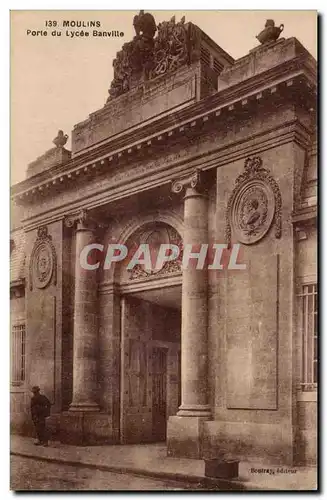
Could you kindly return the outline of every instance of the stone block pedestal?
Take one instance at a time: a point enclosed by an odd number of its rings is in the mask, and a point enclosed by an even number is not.
[[[233,460],[210,459],[205,461],[205,476],[209,477],[229,479],[236,478],[238,477],[239,469],[239,461]]]
[[[204,422],[209,419],[206,417],[188,417],[170,416],[167,425],[167,455],[170,457],[182,457],[198,459],[202,457],[203,427]]]
[[[106,414],[97,412],[93,413],[87,412],[69,412],[61,413],[60,424],[59,438],[62,443],[85,446],[86,445],[109,444],[113,444],[112,427],[112,421],[111,416]]]

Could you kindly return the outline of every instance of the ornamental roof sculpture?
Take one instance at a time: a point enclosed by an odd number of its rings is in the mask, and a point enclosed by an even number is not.
[[[197,34],[196,27],[190,23],[185,23],[185,17],[176,23],[175,16],[168,21],[164,21],[157,26],[152,15],[141,10],[139,14],[134,17],[133,24],[136,34],[132,41],[125,43],[122,48],[117,54],[113,62],[114,76],[109,91],[109,100],[127,92],[138,84],[170,71],[174,71],[181,66],[196,61],[200,56],[200,52],[196,48],[196,40]]]
[[[61,130],[59,130],[57,135],[53,140],[53,142],[57,148],[63,147],[66,143],[68,139],[68,135],[63,133],[63,131]]]
[[[30,177],[50,169],[55,166],[62,165],[67,162],[71,159],[71,152],[64,147],[66,144],[69,136],[61,130],[59,130],[56,137],[52,141],[55,146],[48,150],[42,155],[32,162],[28,164],[27,173],[27,177]]]
[[[149,40],[153,38],[157,29],[156,27],[155,20],[152,14],[148,13],[144,13],[144,11],[140,9],[140,13],[134,17],[133,21],[133,25],[137,36],[143,36]]]
[[[265,44],[273,42],[276,42],[284,28],[284,24],[282,24],[278,27],[275,26],[275,21],[271,19],[268,19],[265,24],[265,27],[256,37],[259,41],[261,44]]]

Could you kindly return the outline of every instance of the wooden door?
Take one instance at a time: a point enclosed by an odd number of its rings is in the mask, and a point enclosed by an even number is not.
[[[153,347],[152,354],[152,430],[153,440],[158,441],[166,440],[167,403],[167,348]]]
[[[121,334],[122,338],[121,351],[121,396],[120,419],[120,440],[122,444],[129,443],[137,443],[148,442],[152,440],[151,401],[151,375],[150,371],[151,365],[151,349],[149,343],[149,333],[144,322],[145,314],[137,301],[129,299],[124,299],[122,303],[122,315]]]

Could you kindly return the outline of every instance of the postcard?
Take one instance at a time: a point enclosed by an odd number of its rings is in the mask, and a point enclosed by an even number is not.
[[[318,296],[317,253],[317,11],[167,11],[15,10],[11,12],[11,226],[10,238],[11,378],[11,490],[192,491],[317,490]]]

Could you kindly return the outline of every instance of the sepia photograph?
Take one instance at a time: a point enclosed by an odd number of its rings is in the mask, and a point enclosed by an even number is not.
[[[171,491],[182,492],[317,491],[319,341],[318,336],[317,216],[318,206],[318,91],[318,12],[313,10],[10,10],[10,489],[14,491]]]

